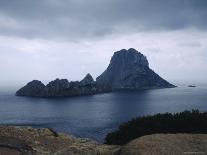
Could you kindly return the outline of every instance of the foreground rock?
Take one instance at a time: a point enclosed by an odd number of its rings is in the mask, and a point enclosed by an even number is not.
[[[97,83],[110,86],[114,89],[130,89],[161,88],[167,88],[176,87],[162,78],[151,69],[149,68],[149,64],[147,59],[144,55],[132,48],[128,50],[124,49],[123,49],[114,53],[114,54],[107,69],[96,79]]]
[[[153,134],[155,135],[150,135],[141,137],[130,142],[126,145],[121,148],[121,154],[124,155],[179,155],[188,154],[186,155],[194,154],[198,154],[202,155],[207,154],[207,134]]]
[[[0,126],[0,154],[10,154],[14,155],[18,154],[22,154],[29,155],[27,154],[36,155],[40,155],[44,154],[51,155],[53,154],[58,155],[114,155],[118,154],[120,148],[117,146],[98,144],[97,142],[87,139],[80,139],[73,137],[73,136],[61,133],[57,133],[51,130],[46,128],[40,129],[36,129],[29,127],[20,127],[4,126]]]
[[[30,82],[15,93],[17,96],[21,96],[44,97],[64,97],[73,96],[90,95],[99,93],[110,92],[116,89],[140,89],[163,88],[170,88],[175,86],[171,84],[162,78],[152,70],[149,68],[149,64],[147,58],[142,54],[134,49],[130,48],[132,49],[126,50],[125,49],[115,52],[108,67],[95,81],[90,74],[86,75],[83,80],[80,81],[70,82],[66,79],[57,79],[51,82],[45,86],[41,81],[33,80],[35,81]]]
[[[194,154],[207,154],[207,134],[156,134],[144,136],[136,139],[123,146],[109,145],[100,144],[94,141],[87,139],[79,139],[69,135],[61,133],[57,133],[50,129],[44,128],[40,129],[36,129],[29,127],[20,127],[4,126],[0,126],[0,154],[6,154],[15,155],[19,154],[26,155],[30,154],[31,155],[166,155],[171,154],[171,155]]]

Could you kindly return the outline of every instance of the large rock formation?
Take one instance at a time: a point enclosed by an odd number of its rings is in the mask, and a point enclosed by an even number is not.
[[[128,49],[130,50],[123,49],[114,53],[113,57],[111,59],[110,63],[108,67],[96,80],[98,84],[105,85],[112,87],[114,89],[134,89],[153,88],[167,88],[174,87],[174,85],[170,84],[170,83],[163,79],[151,69],[149,68],[149,64],[147,59],[144,55],[132,48]]]
[[[70,82],[66,79],[57,79],[51,82],[45,86],[41,81],[33,80],[35,81],[30,82],[25,86],[16,92],[16,96],[21,96],[44,97],[61,97],[72,96],[89,95],[106,92],[109,92],[116,89],[128,89],[163,88],[169,88],[174,86],[162,78],[152,70],[149,68],[149,64],[147,58],[142,54],[134,49],[130,48],[132,49],[126,50],[124,49],[114,53],[114,54],[108,67],[95,81],[90,74],[86,75],[83,80],[80,81]]]
[[[68,90],[70,85],[67,79],[56,79],[56,80],[49,82],[44,89],[45,91],[45,95],[53,97],[54,96],[65,96],[67,92],[66,93],[67,88]]]
[[[48,83],[46,86],[40,81],[35,80],[31,82],[30,82],[25,86],[18,90],[16,93],[17,96],[22,96],[41,97],[62,97],[73,96],[90,95],[105,92],[111,91],[112,90],[108,87],[99,85],[95,82],[90,74],[87,74],[84,78],[84,79],[79,82],[80,81],[72,81],[70,82],[66,79],[57,79]]]
[[[95,82],[92,76],[88,73],[84,78],[84,79],[80,81],[80,84],[83,86],[94,84],[95,84]]]
[[[35,96],[33,97],[37,96],[35,97],[44,96],[45,94],[45,86],[42,82],[37,80],[34,80],[30,82],[25,86],[20,89],[16,92],[16,95],[21,96]]]

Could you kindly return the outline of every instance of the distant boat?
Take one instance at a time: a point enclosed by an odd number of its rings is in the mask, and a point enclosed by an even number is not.
[[[188,85],[188,87],[197,87],[194,85]]]

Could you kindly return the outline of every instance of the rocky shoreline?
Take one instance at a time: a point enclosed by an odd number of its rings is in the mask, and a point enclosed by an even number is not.
[[[7,126],[0,126],[0,154],[20,154],[29,155],[27,154],[34,155],[49,155],[53,154],[58,155],[116,155],[119,151],[121,147],[113,145],[108,145],[100,144],[95,141],[88,139],[75,138],[74,136],[62,133],[57,133],[51,129],[45,128],[37,129],[30,127]]]
[[[207,152],[207,134],[156,134],[144,136],[133,140],[126,144],[121,146],[117,145],[111,145],[101,144],[89,139],[76,138],[74,136],[62,133],[57,133],[51,129],[45,128],[37,129],[30,127],[6,126],[0,126],[0,154],[23,155],[87,155],[151,155],[149,154],[158,155],[170,154],[174,155],[195,153],[206,154]]]

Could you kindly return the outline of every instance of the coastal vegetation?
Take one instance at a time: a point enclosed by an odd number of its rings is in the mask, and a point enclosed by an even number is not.
[[[149,135],[159,133],[197,133],[202,134],[207,133],[207,112],[201,112],[198,110],[194,110],[190,111],[186,111],[177,113],[168,113],[158,114],[150,116],[144,116],[135,118],[119,126],[119,128],[115,131],[106,135],[105,142],[107,144],[115,144],[122,145],[134,139],[145,135]]]

